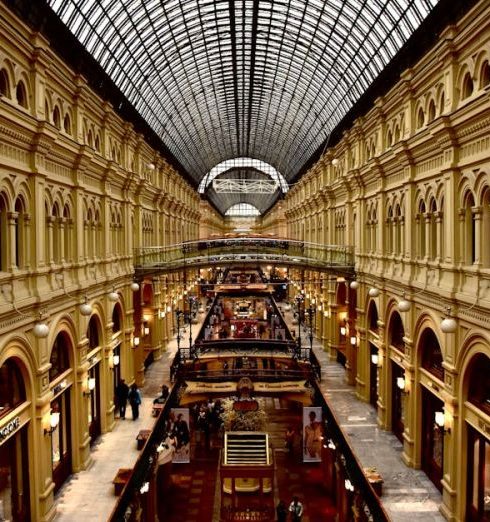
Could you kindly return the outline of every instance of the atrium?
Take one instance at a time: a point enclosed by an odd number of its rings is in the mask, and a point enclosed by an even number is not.
[[[0,521],[143,520],[177,522],[281,521],[279,500],[292,510],[295,495],[303,505],[302,521],[490,521],[490,241],[490,46],[490,3],[479,0],[0,0]]]

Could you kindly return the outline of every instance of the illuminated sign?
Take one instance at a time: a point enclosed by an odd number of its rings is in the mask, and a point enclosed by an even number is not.
[[[20,417],[16,417],[9,422],[4,426],[0,428],[0,441],[7,438],[9,436],[14,432],[20,427]]]

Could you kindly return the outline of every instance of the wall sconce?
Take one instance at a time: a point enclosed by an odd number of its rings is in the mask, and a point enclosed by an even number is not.
[[[137,336],[136,335],[133,339],[133,346],[135,347],[139,346],[140,342],[140,338]]]
[[[379,362],[379,355],[377,354],[372,354],[371,356],[371,360],[372,364],[373,364],[377,366]]]
[[[320,313],[322,310],[322,304],[319,304],[317,308],[317,309]]]
[[[133,281],[130,285],[131,290],[134,292],[138,291],[140,287],[140,285],[135,281]]]
[[[109,301],[113,302],[117,302],[119,299],[119,294],[113,288],[112,292],[108,293],[108,297]]]
[[[95,377],[90,377],[87,379],[86,388],[83,392],[84,395],[86,396],[90,396],[92,391],[95,389],[96,381]]]
[[[168,305],[167,307],[167,311],[169,314],[172,310],[171,305]]]
[[[338,166],[340,161],[338,160],[340,159],[334,158],[333,158],[331,162],[331,163],[334,167]]]
[[[46,338],[49,334],[49,327],[41,318],[41,313],[40,315],[39,313],[40,317],[33,329],[33,333],[36,338]]]
[[[145,326],[143,330],[144,334],[144,336],[148,336],[150,333],[150,328],[147,326]]]
[[[49,418],[49,427],[45,427],[44,430],[44,435],[49,434],[51,435],[55,430],[59,424],[60,418],[60,413],[55,411],[51,411]]]
[[[444,411],[436,411],[434,415],[435,423],[442,433],[442,434],[451,433],[451,429],[446,419],[446,415]]]
[[[340,329],[340,334],[343,336],[347,335],[346,334],[346,328],[345,326],[341,326]]]
[[[352,280],[349,285],[351,289],[356,290],[360,287],[359,282],[355,280]]]
[[[146,165],[147,169],[151,171],[155,170],[156,167],[154,163],[150,162],[147,164]]]
[[[373,297],[378,297],[380,293],[380,291],[379,289],[375,287],[371,287],[368,292],[369,296],[375,298]]]
[[[324,310],[324,316],[325,318],[329,318],[329,314],[328,310]]]
[[[159,319],[161,319],[165,318],[166,313],[165,310],[161,309],[158,311],[158,315]]]
[[[118,355],[113,355],[113,366],[118,366],[120,362],[120,356]]]
[[[356,346],[357,342],[357,337],[355,336],[351,336],[350,339],[350,343],[352,346]]]
[[[407,393],[408,391],[406,388],[406,381],[404,377],[397,377],[396,382],[397,387],[403,392],[401,393]]]

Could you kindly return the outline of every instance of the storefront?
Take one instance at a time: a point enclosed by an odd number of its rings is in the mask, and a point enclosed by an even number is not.
[[[24,383],[19,368],[14,360],[7,360],[0,368],[0,520],[21,522],[30,520],[30,498],[28,464],[28,445],[27,434],[29,419]]]

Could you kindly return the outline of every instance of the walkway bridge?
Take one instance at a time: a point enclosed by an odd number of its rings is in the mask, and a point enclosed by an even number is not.
[[[164,247],[142,247],[134,250],[134,263],[136,274],[141,276],[162,271],[168,271],[190,267],[201,267],[240,264],[279,264],[283,266],[302,268],[315,268],[325,271],[330,271],[341,275],[348,276],[354,274],[354,252],[351,246],[326,245],[286,239],[278,239],[243,237],[191,241]]]

